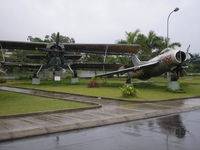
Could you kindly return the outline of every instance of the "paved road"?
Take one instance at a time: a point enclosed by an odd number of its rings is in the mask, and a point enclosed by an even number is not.
[[[20,138],[29,136],[38,135],[57,132],[70,130],[75,129],[79,129],[99,126],[128,121],[153,117],[176,113],[190,110],[199,109],[200,107],[200,99],[194,99],[174,101],[169,102],[147,103],[142,104],[130,102],[126,102],[110,100],[101,99],[88,97],[77,96],[68,94],[47,92],[41,91],[7,87],[0,86],[0,89],[3,90],[13,91],[23,93],[27,93],[36,95],[47,96],[55,98],[70,99],[70,100],[86,102],[95,102],[102,105],[102,107],[98,109],[80,111],[78,112],[68,112],[49,114],[30,116],[14,118],[0,119],[0,141],[4,140]]]
[[[200,110],[197,111],[189,112],[173,115],[162,117],[124,123],[107,126],[75,131],[65,132],[30,138],[0,143],[0,150],[55,150],[103,150],[156,150],[154,149],[163,150],[199,150],[200,145],[199,141],[200,137],[200,130],[199,126],[200,122]]]

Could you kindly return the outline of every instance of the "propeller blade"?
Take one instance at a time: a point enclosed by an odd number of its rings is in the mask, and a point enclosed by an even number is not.
[[[190,45],[190,43],[187,49],[186,54],[189,53]]]
[[[59,44],[60,39],[58,38],[60,38],[59,33],[60,32],[57,32],[56,41],[56,46],[60,45]]]
[[[195,57],[190,53],[188,53],[190,57],[190,59],[193,59]]]
[[[190,54],[192,53],[189,53],[190,45],[189,45],[186,51],[186,60],[190,59],[191,58],[192,58]]]

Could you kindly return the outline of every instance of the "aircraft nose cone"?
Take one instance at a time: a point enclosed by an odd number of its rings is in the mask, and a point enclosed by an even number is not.
[[[186,56],[185,52],[181,51],[178,51],[175,56],[177,61],[180,63],[182,63],[184,60],[185,62]]]

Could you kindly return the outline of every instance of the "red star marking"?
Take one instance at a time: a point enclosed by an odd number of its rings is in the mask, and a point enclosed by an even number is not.
[[[163,61],[163,62],[168,63],[172,62],[172,60],[171,56],[168,56],[164,58]]]

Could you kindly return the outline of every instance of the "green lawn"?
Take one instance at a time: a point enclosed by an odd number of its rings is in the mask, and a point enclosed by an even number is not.
[[[92,106],[93,105],[83,103],[73,102],[69,101],[59,100],[48,98],[41,97],[28,95],[4,91],[0,91],[0,115],[18,114],[22,113],[26,113],[42,111],[58,110],[65,109],[77,108],[84,107]]]
[[[72,93],[79,94],[96,96],[103,97],[118,98],[122,98],[121,93],[120,87],[122,87],[125,81],[125,79],[110,79],[105,81],[105,80],[98,79],[97,82],[100,83],[100,87],[94,88],[88,88],[86,84],[90,81],[85,79],[80,79],[81,81],[80,83],[76,85],[72,85],[67,81],[65,80],[59,83],[57,83],[50,81],[42,81],[42,84],[38,85],[33,85],[32,86],[31,81],[18,81],[8,82],[7,85],[12,85],[21,87],[39,89],[44,90],[55,91]],[[151,80],[155,81],[153,80],[163,81],[163,83],[157,82],[140,82],[137,80],[133,81],[135,86],[137,90],[137,96],[132,98],[127,98],[125,99],[134,100],[145,101],[165,99],[178,98],[194,96],[200,96],[200,85],[196,85],[188,84],[186,79],[183,79],[179,82],[181,82],[181,88],[186,92],[184,93],[174,93],[167,90],[167,82],[161,78],[154,78]],[[199,82],[200,84],[200,79],[196,78],[194,80]]]
[[[178,80],[182,83],[199,83],[200,85],[200,76],[183,76],[185,77],[182,77]],[[149,80],[152,81],[155,82],[153,81],[158,82],[165,82],[168,80],[166,78],[162,77],[154,77]]]

